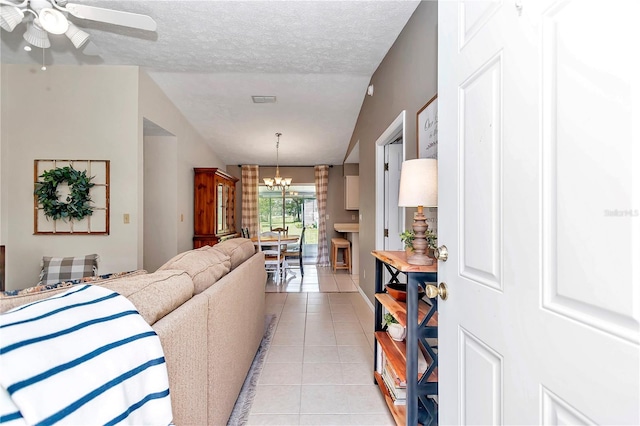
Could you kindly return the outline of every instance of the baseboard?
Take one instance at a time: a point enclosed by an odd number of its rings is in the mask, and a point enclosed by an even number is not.
[[[373,304],[365,294],[360,286],[358,286],[358,291],[364,300],[370,308],[373,313],[375,310],[375,308]]]

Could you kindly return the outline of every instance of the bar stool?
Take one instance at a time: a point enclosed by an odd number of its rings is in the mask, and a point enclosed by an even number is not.
[[[341,238],[332,238],[331,241],[332,252],[331,257],[334,273],[338,269],[348,269],[351,273],[351,256],[350,243],[347,239]],[[338,260],[338,253],[340,249],[343,249],[343,256],[344,262],[338,266],[337,258]]]

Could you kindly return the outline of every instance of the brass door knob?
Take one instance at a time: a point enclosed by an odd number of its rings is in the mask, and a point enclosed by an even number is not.
[[[437,260],[446,261],[447,261],[448,257],[448,250],[446,246],[447,245],[442,245],[434,250],[434,254]]]
[[[426,286],[426,296],[432,299],[439,296],[443,300],[447,300],[448,296],[448,292],[447,287],[445,283],[440,283],[437,287],[430,284]]]

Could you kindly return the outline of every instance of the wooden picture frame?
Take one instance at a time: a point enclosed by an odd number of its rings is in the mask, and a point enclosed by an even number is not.
[[[438,137],[438,123],[437,100],[437,93],[417,112],[416,123],[417,151],[417,158],[433,158],[437,159]]]
[[[95,185],[90,188],[90,193],[92,214],[80,220],[74,220],[52,219],[44,214],[44,209],[38,202],[38,197],[34,194],[34,235],[109,235],[110,175],[110,160],[49,160],[35,159],[34,164],[34,188],[44,172],[49,170],[70,166],[79,171],[86,171],[87,175],[92,177],[91,182]],[[68,189],[59,187],[58,196],[59,201],[67,196]]]

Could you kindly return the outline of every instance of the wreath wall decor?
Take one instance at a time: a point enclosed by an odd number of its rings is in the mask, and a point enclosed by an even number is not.
[[[85,235],[109,235],[110,167],[110,160],[39,160],[34,160],[34,234]]]
[[[38,203],[42,206],[45,216],[54,220],[62,219],[66,221],[67,219],[80,220],[93,214],[93,210],[90,204],[91,202],[90,190],[95,184],[90,181],[94,178],[87,175],[87,171],[79,171],[70,166],[66,166],[45,171],[42,175],[38,176],[43,180],[36,183],[36,188],[34,192],[37,198]],[[60,200],[58,192],[58,185],[62,183],[67,183],[70,190],[65,202]]]

